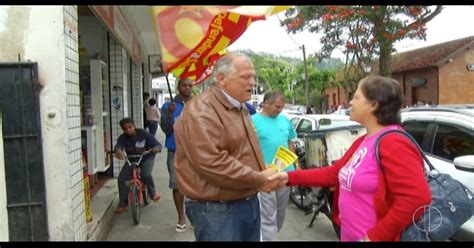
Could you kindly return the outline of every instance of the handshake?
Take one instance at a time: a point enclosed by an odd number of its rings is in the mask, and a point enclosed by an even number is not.
[[[263,171],[260,172],[265,178],[266,179],[264,184],[258,190],[266,193],[277,190],[283,187],[285,187],[288,182],[288,174],[285,172],[277,172],[273,169],[272,168],[268,168]]]

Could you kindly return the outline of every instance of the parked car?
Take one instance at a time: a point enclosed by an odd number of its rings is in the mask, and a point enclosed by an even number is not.
[[[449,106],[427,107],[421,107],[405,109],[401,112],[403,126],[418,142],[430,161],[436,169],[442,173],[448,174],[465,185],[469,189],[474,193],[474,106],[465,105],[463,106]],[[471,217],[455,234],[451,239],[462,241],[474,241],[474,217]]]
[[[345,115],[350,116],[350,110],[349,108],[345,109],[347,108],[340,108],[342,109],[338,109],[331,113],[333,115]]]
[[[295,116],[291,117],[290,120],[296,132],[299,139],[302,139],[306,133],[315,130],[345,126],[360,125],[358,122],[351,121],[349,116],[341,115],[333,115],[327,114],[329,115],[317,114],[310,114],[306,115]]]
[[[297,110],[285,109],[283,109],[281,113],[285,114],[289,119],[295,116],[299,116],[303,114]]]

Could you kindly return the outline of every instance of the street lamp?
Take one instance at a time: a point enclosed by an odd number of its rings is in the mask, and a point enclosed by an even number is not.
[[[296,78],[295,80],[294,78],[291,83],[292,99],[292,103],[294,106],[295,102],[295,90],[294,88],[297,82]]]
[[[305,84],[304,83],[305,88],[304,92],[305,100],[306,101],[305,104],[307,105],[309,104],[309,100],[308,93],[309,89],[307,84],[306,73],[304,72],[300,74],[301,78],[303,79]]]

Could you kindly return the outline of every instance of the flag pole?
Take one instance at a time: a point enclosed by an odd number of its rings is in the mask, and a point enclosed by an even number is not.
[[[167,72],[165,76],[169,92],[170,96],[171,102],[173,102],[173,98],[170,85],[168,77],[169,72]]]

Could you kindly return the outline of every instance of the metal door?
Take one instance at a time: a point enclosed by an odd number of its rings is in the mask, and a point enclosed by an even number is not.
[[[3,113],[3,133],[7,204],[9,235],[9,241],[29,241],[48,240],[46,209],[44,169],[42,155],[42,145],[39,109],[39,98],[40,86],[37,82],[37,63],[0,63],[0,107]]]

